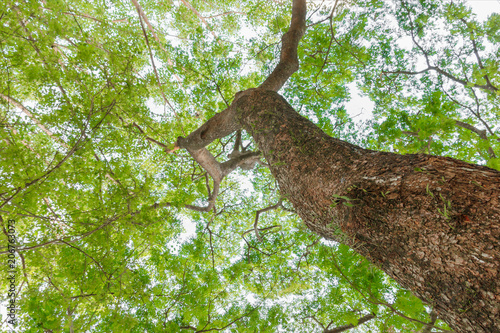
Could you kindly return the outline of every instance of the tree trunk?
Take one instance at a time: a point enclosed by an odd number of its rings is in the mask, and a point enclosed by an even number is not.
[[[420,154],[403,155],[367,150],[328,136],[312,123],[300,115],[277,93],[256,89],[235,101],[237,120],[254,138],[269,164],[272,173],[279,183],[282,195],[290,200],[309,229],[323,237],[349,245],[423,300],[431,304],[442,318],[457,332],[500,332],[500,254],[500,172],[483,166],[474,165],[449,158]]]

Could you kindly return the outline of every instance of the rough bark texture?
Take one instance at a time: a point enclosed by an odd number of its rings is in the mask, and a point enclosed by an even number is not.
[[[280,63],[259,88],[238,93],[229,108],[215,116],[186,138],[178,138],[175,148],[185,148],[216,181],[224,176],[222,169],[229,170],[244,162],[234,159],[222,164],[215,161],[204,147],[215,139],[226,136],[242,127],[252,134],[268,162],[284,196],[288,197],[308,227],[321,236],[344,243],[352,247],[422,299],[432,304],[439,316],[458,332],[500,332],[500,172],[448,158],[425,155],[401,155],[370,151],[330,137],[309,121],[299,115],[276,93],[298,68],[297,47],[305,29],[306,0],[293,0],[291,29],[283,36]],[[248,163],[255,163],[255,155],[248,155]],[[212,206],[215,198],[212,194],[208,208]]]
[[[289,78],[293,74],[299,69],[299,63],[297,53],[298,44],[305,32],[306,28],[305,24],[306,20],[307,5],[305,0],[294,0],[292,7],[292,16],[290,26],[287,32],[282,37],[282,43],[279,62],[273,71],[259,87],[264,90],[279,91]]]
[[[328,136],[312,123],[294,111],[288,103],[275,92],[255,89],[235,102],[238,121],[255,139],[279,184],[282,195],[289,199],[309,229],[324,237],[349,245],[394,278],[399,283],[433,306],[441,318],[448,322],[457,332],[500,332],[500,172],[449,158],[421,154],[415,155],[401,155],[367,150]]]
[[[299,63],[297,49],[300,41],[306,30],[306,18],[307,6],[305,0],[294,0],[292,7],[292,16],[289,29],[282,37],[282,43],[280,55],[280,60],[273,71],[259,87],[264,90],[279,91],[286,82],[299,68]],[[237,100],[252,92],[255,88],[238,92],[230,106],[210,119],[186,138],[179,137],[175,144],[175,148],[184,148],[192,151],[201,149],[216,139],[226,136],[241,128],[241,125],[235,121],[235,111],[234,106]]]

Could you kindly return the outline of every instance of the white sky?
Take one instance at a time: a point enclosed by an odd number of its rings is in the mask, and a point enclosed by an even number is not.
[[[372,117],[372,111],[374,108],[374,104],[368,97],[359,95],[361,94],[355,83],[348,85],[351,92],[352,98],[345,106],[347,111],[356,123],[357,122],[369,119]],[[467,1],[480,21],[484,21],[490,15],[495,12],[500,14],[500,0],[471,0]],[[182,221],[185,230],[181,237],[181,243],[194,236],[196,232],[196,223],[186,218],[185,217]],[[248,184],[247,186],[251,189],[251,185],[247,180]],[[244,183],[244,179],[239,180]]]
[[[354,122],[364,121],[372,118],[372,111],[374,108],[374,104],[368,97],[359,95],[361,94],[355,83],[353,83],[348,86],[351,92],[352,99],[345,105],[347,111],[350,116],[353,117]],[[480,21],[484,21],[493,13],[500,13],[500,0],[468,0],[467,2]]]
[[[353,117],[356,122],[371,118],[372,112],[374,105],[367,97],[360,96],[359,91],[353,83],[348,87],[351,89],[352,99],[349,103],[346,104],[346,108],[349,114]],[[477,15],[479,20],[484,20],[493,13],[500,13],[500,0],[467,0],[469,5]],[[185,230],[181,237],[180,242],[184,241],[195,234],[196,224],[188,219],[184,218],[182,220]],[[0,314],[2,319],[4,319],[6,315],[6,309],[5,307],[6,303],[0,303]]]
[[[500,13],[500,0],[468,0],[467,2],[474,12],[478,17],[480,20],[484,20],[490,15],[493,13]]]

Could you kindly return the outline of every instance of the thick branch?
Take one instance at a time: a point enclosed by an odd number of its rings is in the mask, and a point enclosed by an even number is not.
[[[455,120],[455,122],[456,126],[464,128],[469,130],[479,135],[482,139],[486,140],[487,139],[485,130],[480,130],[474,126],[467,123],[461,121]]]
[[[293,73],[298,70],[298,61],[297,50],[298,44],[305,31],[306,4],[306,0],[293,0],[292,17],[289,30],[282,38],[282,47],[280,61],[274,70],[269,76],[259,87],[259,89],[278,91]],[[226,136],[241,128],[235,117],[236,113],[234,107],[235,102],[240,98],[247,95],[252,92],[255,88],[237,93],[231,105],[223,111],[210,119],[186,138],[179,137],[176,143],[176,147],[194,150],[200,149],[206,146],[213,141]]]
[[[237,132],[235,141],[234,146],[232,152],[227,156],[230,158],[236,157],[240,154],[241,154],[240,150],[241,144],[241,130],[238,130]]]
[[[236,121],[234,108],[230,106],[230,107],[212,117],[195,131],[185,138],[180,137],[177,139],[176,146],[180,148],[195,150],[203,148],[216,139],[229,135],[241,127]]]
[[[203,149],[195,150],[187,149],[190,154],[203,168],[216,182],[220,182],[224,177],[223,173],[223,169],[221,165],[215,158],[206,148],[201,148]]]
[[[239,167],[245,170],[251,170],[260,160],[261,153],[258,151],[256,152],[245,152],[240,154],[221,164],[223,171],[223,176],[225,176],[234,170]]]
[[[220,183],[225,176],[238,167],[245,169],[250,169],[258,162],[260,153],[256,152],[237,152],[233,150],[231,159],[221,164],[213,156],[205,147],[214,140],[227,136],[241,128],[240,124],[236,117],[236,101],[257,89],[250,89],[237,93],[231,105],[223,111],[210,119],[186,138],[178,137],[174,149],[167,152],[182,148],[186,149],[192,156],[210,175],[214,180],[214,192],[210,195],[208,206],[202,207],[187,205],[186,208],[201,211],[208,211],[213,208],[218,192]],[[298,44],[305,31],[306,0],[293,0],[292,17],[289,31],[282,37],[282,47],[280,61],[275,69],[259,88],[269,90],[278,91],[293,73],[298,70],[298,61],[297,50]],[[194,11],[187,1],[181,0],[184,4]],[[138,10],[139,16],[141,17],[139,9]]]
[[[298,45],[300,40],[304,34],[306,29],[306,13],[307,9],[305,0],[294,0],[292,8],[292,17],[289,30],[282,36],[282,45],[279,63],[268,77],[259,87],[262,89],[276,91],[280,90],[290,76],[298,70],[299,66],[297,51]]]
[[[210,211],[213,207],[219,191],[220,183],[225,176],[239,167],[243,169],[251,169],[259,160],[260,152],[247,152],[237,156],[223,163],[218,162],[212,154],[205,148],[194,150],[187,148],[188,151],[198,164],[211,176],[214,181],[214,188],[211,194],[209,192],[208,205],[205,207],[199,207],[191,205],[186,205],[185,207],[192,210],[206,212]]]

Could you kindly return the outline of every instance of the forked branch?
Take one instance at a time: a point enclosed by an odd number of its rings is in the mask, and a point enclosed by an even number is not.
[[[260,152],[247,152],[232,158],[227,161],[222,163],[218,162],[212,154],[205,147],[197,150],[187,149],[188,151],[195,160],[212,178],[214,182],[214,188],[211,194],[209,192],[208,205],[205,207],[199,207],[190,205],[186,205],[186,208],[198,211],[207,212],[213,208],[219,192],[220,184],[224,177],[239,167],[243,169],[252,169],[255,164],[259,162]]]
[[[466,79],[462,79],[458,78],[451,74],[447,72],[438,66],[431,65],[430,52],[425,50],[417,41],[416,36],[415,29],[415,25],[411,17],[411,12],[404,0],[401,4],[403,9],[407,12],[410,26],[410,31],[411,37],[413,42],[422,53],[425,58],[427,64],[427,68],[419,71],[407,71],[403,70],[389,71],[383,71],[382,74],[411,75],[417,75],[425,73],[430,71],[434,71],[452,81],[462,85],[466,87],[470,86],[474,88],[478,88],[487,91],[494,92],[498,91],[498,88],[492,85],[487,75],[485,75],[486,84],[479,84],[470,82]],[[478,60],[479,67],[482,68],[482,64],[481,60],[477,51],[475,40],[471,37],[475,54],[477,56]]]
[[[300,40],[305,32],[306,4],[306,0],[293,0],[292,17],[289,31],[283,35],[280,61],[274,70],[262,84],[257,88],[260,89],[278,91],[290,77],[294,73],[298,70],[298,64],[297,48]],[[245,91],[238,92],[235,96],[231,105],[220,113],[215,115],[187,137],[179,137],[175,145],[176,147],[194,150],[203,148],[216,139],[224,137],[240,129],[241,127],[236,118],[235,102],[240,98],[248,94],[256,88],[252,88]]]
[[[273,210],[278,208],[281,207],[282,203],[282,199],[280,199],[277,204],[265,208],[257,211],[254,223],[254,231],[257,239],[260,243],[262,240],[262,239],[259,233],[258,222],[260,214],[266,212],[270,210]]]
[[[230,106],[210,119],[185,138],[179,137],[174,145],[174,149],[165,151],[171,152],[180,148],[186,149],[198,163],[214,180],[214,190],[209,196],[207,207],[185,206],[188,208],[201,211],[208,211],[213,208],[222,179],[236,168],[251,169],[259,160],[260,152],[247,152],[242,148],[240,152],[241,140],[241,133],[238,134],[233,152],[229,156],[229,160],[220,164],[205,147],[213,141],[226,136],[242,128],[236,117],[236,101],[255,90],[255,88],[236,93]],[[280,61],[274,70],[262,84],[257,89],[277,91],[281,88],[291,75],[297,71],[299,66],[297,51],[298,44],[306,29],[306,0],[293,0],[292,17],[289,30],[283,35]],[[186,5],[186,1],[181,1]],[[256,233],[259,239],[258,231]]]

